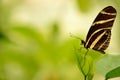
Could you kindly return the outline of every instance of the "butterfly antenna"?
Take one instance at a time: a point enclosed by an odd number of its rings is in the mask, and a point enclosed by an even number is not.
[[[69,33],[71,38],[72,37],[73,37],[80,40],[83,45],[85,42],[85,41],[80,38],[81,37],[76,36],[71,33]]]
[[[74,38],[82,40],[80,37],[76,36],[71,33],[69,33],[70,35],[70,37],[74,37]]]

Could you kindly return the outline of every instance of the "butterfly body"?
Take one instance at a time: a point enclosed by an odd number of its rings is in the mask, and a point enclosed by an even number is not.
[[[111,7],[113,6],[109,6],[107,7],[100,11],[100,12],[96,18],[93,22],[91,27],[88,32],[86,39],[86,41],[83,41],[82,39],[82,43],[83,43],[85,48],[90,48],[101,52],[104,53],[104,49],[105,51],[108,47],[110,42],[111,36],[111,30],[116,16],[116,12],[115,8]]]

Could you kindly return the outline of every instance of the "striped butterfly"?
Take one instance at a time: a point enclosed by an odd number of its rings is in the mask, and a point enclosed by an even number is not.
[[[111,7],[113,6],[109,6],[107,7],[100,11],[100,12],[93,22],[92,25],[89,30],[86,38],[86,41],[82,40],[81,41],[84,46],[84,47],[88,49],[89,48],[94,50],[99,51],[103,53],[105,53],[104,50],[106,50],[109,45],[111,36],[111,31],[115,18],[117,13],[115,9],[116,8]]]

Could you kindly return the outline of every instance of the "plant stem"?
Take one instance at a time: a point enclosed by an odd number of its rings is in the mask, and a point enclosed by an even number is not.
[[[87,80],[87,76],[86,77],[85,75],[84,80]]]

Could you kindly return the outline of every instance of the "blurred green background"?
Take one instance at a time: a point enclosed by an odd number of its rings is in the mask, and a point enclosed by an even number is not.
[[[107,53],[115,56],[116,54],[118,57],[120,50],[119,51],[120,43],[120,32],[119,34],[120,26],[120,22],[119,24],[120,17],[119,13],[120,9],[120,0],[0,0],[0,80],[82,80],[82,76],[80,71],[79,71],[74,53],[74,46],[80,46],[80,41],[79,40],[72,37],[70,37],[70,32],[71,33],[84,39],[85,41],[85,38],[90,27],[94,19],[97,15],[100,10],[107,6],[114,6],[117,10],[118,14],[112,31],[112,37],[109,49],[107,49]],[[104,76],[103,70],[105,71],[108,65],[105,65],[104,68],[100,66],[96,66],[99,72],[96,71],[96,74],[94,80],[104,80]],[[104,59],[103,62],[106,61],[107,64],[108,59]],[[120,58],[117,63],[115,64],[119,64]],[[97,65],[101,65],[100,61]]]

